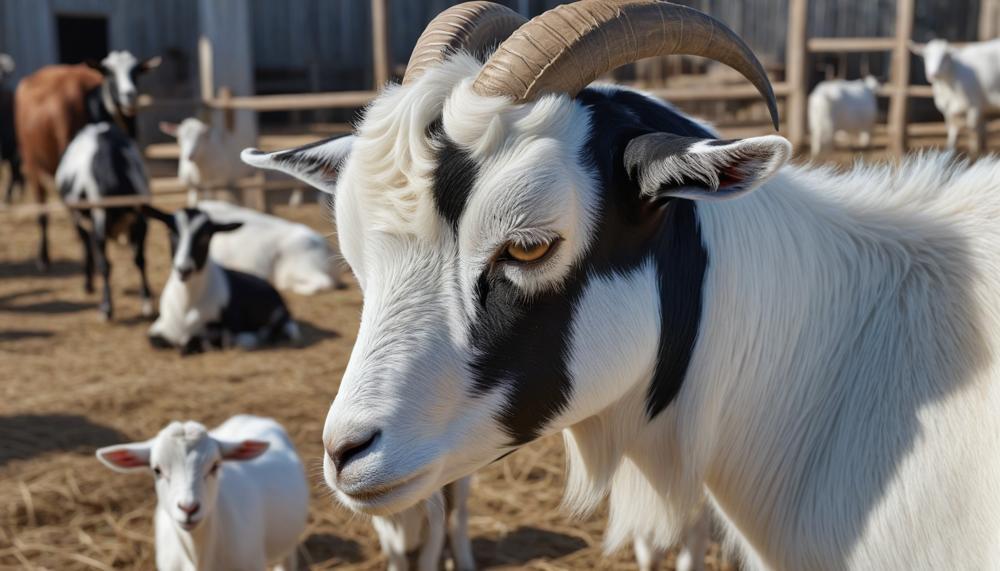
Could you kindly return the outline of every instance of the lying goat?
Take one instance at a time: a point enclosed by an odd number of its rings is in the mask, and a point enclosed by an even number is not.
[[[813,158],[833,148],[836,135],[841,134],[857,136],[859,144],[863,147],[869,147],[877,116],[877,92],[880,86],[879,82],[874,76],[868,76],[863,79],[850,81],[846,80],[831,80],[822,82],[810,93],[808,101],[808,116],[811,140],[811,151]]]
[[[221,267],[208,254],[213,234],[233,231],[241,227],[242,223],[216,223],[206,213],[195,208],[186,208],[169,215],[152,207],[144,207],[144,213],[164,223],[170,231],[173,268],[160,300],[160,315],[149,331],[150,342],[157,347],[180,347],[183,354],[202,351],[206,342],[215,347],[239,346],[246,349],[254,349],[262,344],[285,340],[298,340],[299,331],[279,293],[266,281],[255,276]]]
[[[157,568],[161,570],[186,569],[264,569],[268,562],[282,561],[275,569],[290,571],[297,569],[296,546],[307,522],[309,494],[303,466],[286,431],[274,420],[238,414],[210,432],[198,422],[171,423],[150,440],[101,448],[96,453],[99,460],[113,470],[124,473],[149,472],[154,476],[157,504],[154,515]]]

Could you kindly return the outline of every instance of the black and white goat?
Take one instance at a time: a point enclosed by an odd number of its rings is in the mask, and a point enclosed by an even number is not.
[[[56,182],[63,201],[69,205],[81,202],[94,202],[108,197],[149,196],[148,179],[140,151],[133,140],[111,123],[90,123],[79,131],[67,148],[56,171]],[[107,257],[106,241],[125,235],[133,250],[133,259],[141,277],[142,315],[149,316],[153,313],[152,298],[145,270],[145,239],[147,231],[147,221],[136,206],[71,210],[73,220],[84,250],[84,268],[85,290],[89,293],[94,292],[93,277],[95,262],[103,278],[103,290],[100,310],[103,317],[110,320],[113,313],[110,286],[111,265]]]
[[[179,347],[184,354],[202,351],[208,346],[220,347],[237,346],[248,349],[283,340],[298,340],[299,330],[279,293],[264,279],[238,271],[226,269],[215,262],[208,253],[213,234],[236,230],[242,226],[241,222],[222,223],[214,222],[207,213],[195,208],[185,208],[169,214],[149,206],[142,208],[147,215],[164,223],[171,234],[172,269],[160,299],[160,315],[148,332],[151,343],[157,347]]]
[[[380,514],[403,509],[534,439],[562,430],[569,458],[567,504],[583,511],[611,495],[608,547],[645,535],[668,547],[704,496],[750,564],[773,569],[986,569],[1000,561],[1000,229],[1000,159],[984,158],[971,167],[946,155],[913,157],[900,166],[859,166],[845,173],[786,166],[791,146],[778,135],[721,141],[701,124],[657,100],[626,88],[587,86],[599,75],[630,60],[680,51],[717,59],[741,71],[764,95],[775,119],[777,106],[764,71],[747,46],[726,26],[693,9],[653,0],[586,0],[560,6],[518,28],[481,17],[508,10],[486,1],[458,5],[463,14],[425,32],[401,86],[387,88],[370,106],[355,135],[298,150],[243,153],[251,164],[288,171],[336,195],[336,218],[342,253],[357,277],[365,299],[357,342],[324,425],[325,479],[341,502],[357,512]],[[469,37],[495,42],[516,29],[484,64],[461,50],[482,53]]]

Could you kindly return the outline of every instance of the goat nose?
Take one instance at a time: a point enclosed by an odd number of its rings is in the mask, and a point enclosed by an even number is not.
[[[381,430],[376,429],[367,434],[341,442],[329,447],[327,451],[338,473],[339,474],[346,465],[366,451],[371,448],[381,435]]]
[[[195,502],[186,504],[184,503],[178,503],[178,508],[183,512],[189,516],[195,514],[200,508],[200,503]]]

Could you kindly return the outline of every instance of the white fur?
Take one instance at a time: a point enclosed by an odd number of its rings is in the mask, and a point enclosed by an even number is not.
[[[223,267],[252,274],[267,280],[281,290],[289,290],[302,295],[310,295],[343,285],[342,276],[346,268],[340,257],[323,236],[307,226],[220,201],[200,201],[196,207],[206,212],[217,222],[242,222],[243,226],[235,231],[219,234],[213,237],[210,248],[210,256]]]
[[[810,94],[808,100],[808,116],[811,141],[811,152],[814,157],[833,148],[835,137],[839,134],[857,136],[860,144],[864,147],[870,146],[872,133],[877,119],[877,94],[880,84],[873,76],[857,80],[829,80],[819,83]]]
[[[162,475],[156,478],[157,505],[154,514],[157,568],[161,571],[204,569],[264,569],[268,563],[281,563],[275,568],[290,571],[296,568],[296,547],[307,521],[309,493],[303,467],[285,430],[275,420],[238,414],[210,432],[197,422],[171,423],[150,441],[103,448],[97,451],[98,458],[113,469],[120,471],[148,471],[158,467]],[[252,460],[223,460],[228,451],[248,440],[266,443],[266,451]],[[146,458],[146,465],[125,469],[107,457],[123,449]],[[179,507],[199,505],[190,518]],[[212,476],[208,472],[215,462],[221,462],[221,468]],[[193,529],[186,522],[195,521]]]
[[[116,98],[123,113],[127,116],[135,115],[138,94],[136,86],[131,76],[131,72],[139,63],[129,51],[112,51],[101,62],[104,68],[115,77],[117,88]],[[109,108],[109,112],[115,113]]]
[[[248,175],[248,168],[239,159],[241,143],[221,125],[225,122],[223,111],[213,111],[211,126],[196,118],[187,118],[177,125],[171,127],[174,131],[170,134],[176,137],[180,150],[178,165],[178,178],[189,188],[189,202],[193,204],[202,190],[225,188],[232,185],[236,181]]]
[[[1000,40],[971,43],[960,48],[952,47],[944,40],[932,40],[922,49],[914,48],[914,52],[924,57],[926,77],[932,84],[935,105],[944,116],[948,127],[948,149],[955,149],[963,122],[973,135],[971,149],[974,155],[985,151],[985,120],[987,115],[1000,110]]]

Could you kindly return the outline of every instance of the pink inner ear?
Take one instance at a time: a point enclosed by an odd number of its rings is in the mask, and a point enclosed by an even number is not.
[[[242,442],[237,449],[227,456],[228,459],[241,460],[251,459],[256,457],[265,451],[269,447],[267,442],[251,440],[247,440]]]
[[[140,467],[146,465],[146,462],[127,450],[118,450],[109,452],[104,455],[105,458],[116,465],[126,468]]]

